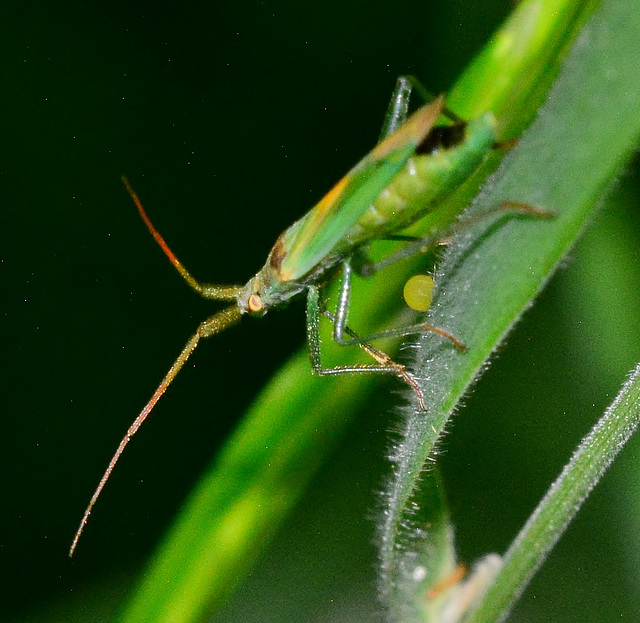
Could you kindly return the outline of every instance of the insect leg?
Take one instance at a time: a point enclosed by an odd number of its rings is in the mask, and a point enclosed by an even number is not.
[[[333,331],[333,338],[336,343],[343,345],[348,345],[356,342],[344,339],[344,334],[347,327],[351,288],[351,282],[352,268],[350,259],[346,259],[342,265],[342,279],[335,317],[333,321],[334,326]]]
[[[379,141],[383,139],[397,130],[407,118],[411,94],[413,90],[417,91],[426,104],[436,99],[436,95],[427,90],[421,82],[413,75],[403,75],[398,77],[385,117]],[[465,121],[445,106],[442,112],[448,118],[455,123],[464,123]]]
[[[409,89],[415,89],[426,104],[434,100],[437,96],[426,88],[419,79],[412,75],[406,75],[404,76],[400,76],[399,81],[402,80],[407,84]],[[466,123],[466,120],[460,117],[447,107],[445,106],[442,111],[442,114],[449,118],[453,123]]]
[[[409,104],[411,93],[413,87],[407,76],[400,76],[397,80],[384,118],[383,125],[379,139],[379,142],[396,131],[404,122],[408,115]]]
[[[206,299],[231,301],[236,300],[237,295],[242,288],[239,286],[221,286],[210,284],[204,284],[199,282],[193,277],[170,249],[164,239],[156,229],[147,215],[137,194],[131,186],[127,178],[123,176],[122,179],[126,189],[134,202],[140,215],[150,232],[165,254],[171,262],[188,284],[192,288]]]
[[[403,379],[415,393],[421,410],[426,410],[423,394],[415,378],[407,371],[405,367],[392,360],[386,353],[359,339],[357,335],[347,327],[343,326],[343,332],[347,334],[353,338],[353,343],[359,346],[377,362],[376,364],[366,364],[351,366],[339,366],[331,368],[323,368],[321,361],[321,354],[319,328],[321,315],[325,315],[336,325],[338,320],[331,314],[322,309],[320,301],[320,289],[316,286],[310,286],[308,290],[307,305],[307,334],[310,358],[313,373],[319,376],[325,376],[352,373],[376,373],[393,374]]]
[[[385,338],[413,335],[421,333],[434,333],[448,340],[453,343],[455,347],[461,351],[466,351],[467,347],[461,342],[451,333],[447,330],[427,322],[423,322],[417,324],[390,329],[367,335],[363,337],[359,337],[345,327],[345,333],[354,336],[353,339],[340,341],[339,344],[346,345],[367,343],[370,341]]]
[[[343,275],[335,317],[331,316],[326,312],[323,313],[332,319],[334,326],[333,338],[336,343],[343,345],[350,345],[357,344],[361,346],[375,339],[405,336],[419,333],[432,332],[450,341],[460,350],[466,350],[465,346],[452,334],[446,330],[430,323],[424,322],[409,326],[390,329],[360,337],[348,329],[347,325],[350,297],[352,269],[351,262],[348,258],[343,263]],[[349,335],[351,339],[345,339],[345,334]]]
[[[539,219],[550,219],[556,217],[554,212],[516,201],[504,201],[499,204],[475,214],[464,216],[446,227],[432,232],[421,238],[409,240],[407,246],[395,252],[378,262],[363,263],[360,269],[362,276],[370,276],[392,264],[419,254],[423,254],[433,249],[436,245],[445,243],[455,234],[475,224],[495,215],[508,216],[516,216],[521,215]]]
[[[399,260],[406,259],[415,255],[425,253],[437,245],[447,241],[453,235],[469,226],[496,214],[509,215],[522,215],[545,219],[552,218],[556,215],[552,212],[519,202],[506,201],[472,216],[463,217],[446,228],[435,231],[421,238],[401,235],[392,235],[387,238],[408,242],[407,246],[376,263],[364,261],[358,265],[358,272],[365,276],[370,276]],[[405,327],[393,328],[355,339],[343,339],[342,329],[346,326],[346,316],[348,308],[349,292],[349,282],[351,271],[350,265],[346,261],[344,273],[345,277],[338,305],[334,327],[334,340],[341,344],[351,344],[361,342],[366,343],[379,338],[406,336],[419,333],[432,332],[450,341],[460,350],[466,350],[466,346],[447,330],[427,322],[423,322]]]

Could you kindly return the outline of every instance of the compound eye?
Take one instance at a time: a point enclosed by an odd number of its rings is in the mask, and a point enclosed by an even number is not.
[[[260,312],[263,308],[263,303],[260,297],[256,294],[251,294],[248,300],[248,305],[249,311],[254,312]]]

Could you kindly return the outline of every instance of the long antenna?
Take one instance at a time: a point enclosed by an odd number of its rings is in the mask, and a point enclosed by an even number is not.
[[[185,280],[189,286],[206,299],[230,301],[236,300],[241,287],[232,285],[230,286],[224,286],[202,283],[193,277],[172,251],[162,236],[154,226],[143,207],[141,201],[125,176],[122,176],[122,181],[127,191],[131,197],[142,219],[150,232],[162,250],[176,269]]]
[[[237,306],[233,305],[209,318],[200,324],[197,331],[189,340],[146,405],[129,428],[120,443],[101,479],[85,511],[77,531],[73,539],[68,555],[72,557],[95,504],[99,497],[115,466],[129,442],[149,415],[159,400],[196,348],[201,338],[209,337],[220,332],[240,320],[241,312]]]
[[[85,511],[69,551],[69,557],[73,556],[77,544],[95,504],[120,457],[131,439],[143,423],[167,388],[198,344],[200,336],[196,333],[189,341],[147,404],[129,428],[119,445],[100,481]]]

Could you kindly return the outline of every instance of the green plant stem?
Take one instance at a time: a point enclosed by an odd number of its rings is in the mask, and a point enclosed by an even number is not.
[[[625,383],[615,400],[589,434],[581,443],[559,477],[553,484],[505,555],[502,568],[478,609],[465,619],[465,623],[487,623],[504,620],[513,604],[556,543],[593,488],[640,423],[640,363]]]

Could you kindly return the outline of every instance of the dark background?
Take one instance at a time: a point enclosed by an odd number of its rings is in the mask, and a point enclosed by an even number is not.
[[[261,265],[274,239],[375,143],[396,76],[413,72],[435,92],[446,90],[512,7],[509,2],[399,2],[389,5],[362,1],[346,3],[73,3],[53,4],[2,3],[0,194],[0,335],[3,359],[0,547],[3,621],[109,621],[132,588],[143,565],[197,478],[264,382],[305,340],[302,307],[298,304],[258,322],[247,322],[201,347],[122,460],[97,507],[74,561],[67,559],[67,548],[89,497],[117,443],[195,327],[214,307],[189,290],[146,232],[119,179],[125,173],[173,250],[199,279],[225,283],[244,283]],[[605,236],[629,232],[629,249],[637,248],[637,217],[620,212],[600,218],[569,264],[518,327],[445,439],[443,460],[462,557],[469,561],[489,551],[503,551],[576,445],[611,400],[637,356],[637,336],[629,335],[618,358],[595,370],[584,356],[601,324],[580,308],[581,256]],[[321,621],[376,620],[374,522],[370,520],[386,465],[383,454],[394,414],[380,408],[381,394],[313,485],[302,506],[223,615],[224,621]],[[639,606],[632,589],[639,583],[637,445],[635,441],[599,487],[531,587],[513,620],[632,620]],[[637,178],[631,173],[618,185],[623,204],[637,204]],[[607,299],[636,313],[638,291]],[[637,263],[637,252],[621,261]]]

